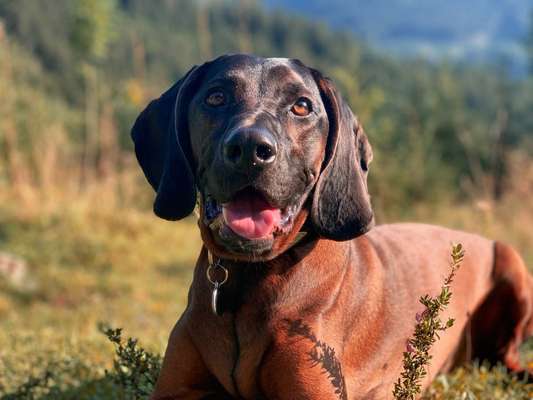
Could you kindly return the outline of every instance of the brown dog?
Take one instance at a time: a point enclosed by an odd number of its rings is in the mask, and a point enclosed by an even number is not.
[[[462,242],[467,256],[452,286],[454,296],[447,312],[457,320],[432,349],[433,358],[425,386],[439,373],[463,361],[478,358],[504,361],[512,370],[519,370],[518,346],[532,331],[532,280],[518,254],[509,246],[474,235],[432,226],[406,224],[371,227],[374,221],[365,179],[373,153],[361,126],[329,80],[296,60],[262,58],[245,55],[224,56],[194,69],[142,112],[132,130],[136,154],[148,180],[157,193],[153,210],[159,217],[175,220],[191,214],[199,197],[199,226],[205,244],[197,263],[187,308],[172,332],[153,399],[388,399],[400,371],[406,340],[412,334],[421,294],[437,294],[447,272],[451,242]]]

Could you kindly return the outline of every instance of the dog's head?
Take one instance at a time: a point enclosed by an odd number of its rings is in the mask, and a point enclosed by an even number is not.
[[[151,102],[138,118],[132,130],[137,158],[149,182],[156,192],[154,211],[160,217],[173,221],[191,215],[198,201],[200,212],[199,224],[204,243],[216,256],[246,260],[265,260],[274,258],[289,247],[306,221],[308,229],[325,238],[336,240],[347,240],[365,233],[373,224],[373,214],[367,189],[367,174],[372,155],[371,148],[361,126],[330,80],[296,60],[263,58],[247,55],[228,55],[194,68],[159,98]]]

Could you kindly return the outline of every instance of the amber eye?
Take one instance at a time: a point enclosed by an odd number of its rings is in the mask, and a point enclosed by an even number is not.
[[[225,96],[223,92],[219,90],[217,90],[208,94],[208,95],[205,100],[206,104],[212,107],[217,107],[221,106],[225,104],[226,100]]]
[[[294,104],[291,109],[292,113],[293,113],[298,116],[305,116],[309,115],[312,110],[312,105],[310,100],[304,97],[300,97]]]

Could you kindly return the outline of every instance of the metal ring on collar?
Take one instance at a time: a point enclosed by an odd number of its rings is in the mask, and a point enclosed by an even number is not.
[[[206,274],[207,278],[211,284],[220,286],[224,284],[228,279],[229,274],[228,270],[219,264],[217,263],[214,267],[211,263],[207,269]],[[215,268],[215,267],[220,268],[224,271],[224,278],[221,282],[217,282],[216,280],[212,278],[212,273]]]

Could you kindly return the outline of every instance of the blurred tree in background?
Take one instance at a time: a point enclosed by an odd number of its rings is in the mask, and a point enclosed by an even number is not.
[[[0,137],[3,143],[1,178],[38,184],[43,166],[35,154],[40,142],[47,142],[50,175],[61,175],[66,170],[77,177],[54,178],[60,181],[77,181],[83,189],[91,181],[114,181],[116,173],[129,169],[131,156],[129,129],[136,116],[150,98],[156,97],[194,65],[223,53],[250,52],[265,56],[283,56],[295,58],[320,69],[334,79],[363,123],[374,147],[376,158],[370,180],[375,201],[382,209],[401,209],[414,202],[435,202],[441,199],[460,199],[472,196],[497,199],[505,192],[508,154],[519,150],[531,155],[531,134],[533,130],[533,98],[530,81],[509,76],[502,68],[429,63],[421,60],[398,60],[374,51],[344,32],[335,32],[322,25],[276,11],[267,13],[253,0],[216,1],[168,0],[155,3],[142,0],[56,0],[51,7],[47,0],[0,0],[0,15],[5,31],[0,46],[0,85],[7,98],[0,107],[2,118]],[[526,42],[532,48],[533,30]]]
[[[84,140],[81,168],[81,185],[91,178],[90,175],[97,163],[97,153],[98,149],[102,150],[100,156],[103,160],[111,157],[108,150],[114,147],[114,133],[108,128],[100,133],[99,84],[98,63],[104,61],[107,54],[108,46],[111,36],[111,24],[114,12],[114,2],[110,0],[77,0],[71,3],[73,8],[69,32],[70,42],[77,61],[77,67],[84,79],[85,107]],[[107,166],[104,170],[106,175],[111,174],[112,162],[104,161]],[[103,93],[103,103],[107,100],[108,93]]]

